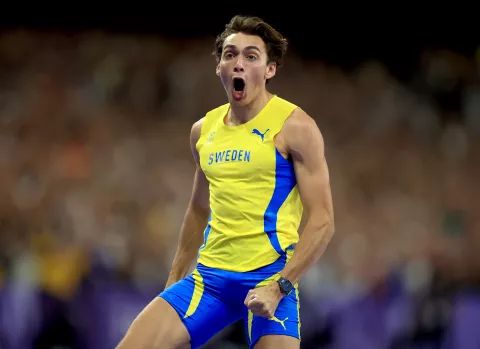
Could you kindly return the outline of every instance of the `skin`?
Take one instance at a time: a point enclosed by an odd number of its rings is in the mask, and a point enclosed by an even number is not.
[[[328,169],[324,153],[324,143],[322,135],[313,119],[298,107],[286,121],[281,132],[275,137],[275,145],[284,158],[290,157],[293,161],[299,192],[304,208],[304,228],[292,257],[280,274],[293,283],[297,283],[318,260],[326,248],[334,232],[334,219]],[[257,115],[273,96],[266,89],[266,80],[274,77],[276,73],[276,63],[269,63],[265,45],[260,37],[237,33],[226,38],[221,58],[216,69],[216,73],[222,81],[231,107],[224,120],[227,125],[238,125],[247,122]],[[203,119],[201,119],[192,126],[190,138],[191,150],[197,166],[191,198],[184,219],[176,252],[166,287],[171,285],[185,277],[196,258],[198,250],[203,242],[203,231],[209,215],[209,197],[208,182],[200,166],[199,156],[195,146],[199,138]],[[117,349],[166,348],[190,348],[190,337],[175,311],[164,299],[156,298],[138,316]],[[275,281],[265,286],[250,290],[244,302],[254,315],[272,318],[279,303],[284,296],[281,292],[278,283]],[[293,337],[278,335],[269,335],[261,337],[254,349],[279,348],[277,349],[292,349],[301,347],[299,340]],[[244,92],[240,99],[235,98],[233,90],[233,77],[242,77],[246,82]]]

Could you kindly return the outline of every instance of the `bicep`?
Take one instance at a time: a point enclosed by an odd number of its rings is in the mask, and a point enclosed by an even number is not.
[[[191,149],[192,153],[196,166],[194,178],[191,198],[190,205],[196,208],[204,210],[209,210],[209,184],[207,179],[204,173],[201,168],[199,155],[196,146],[201,134],[201,130],[203,119],[201,119],[192,126],[190,140]]]
[[[295,173],[297,178],[297,183],[300,196],[307,216],[314,214],[326,214],[330,217],[332,214],[332,205],[331,192],[329,178],[329,173],[327,163],[324,157],[320,158],[320,154],[304,154],[302,159],[294,160]]]
[[[290,152],[293,160],[299,193],[302,201],[308,221],[313,215],[316,217],[321,217],[333,220],[333,209],[328,166],[325,156],[324,147],[324,140],[315,122],[309,118],[303,118],[299,124],[292,128],[289,136]]]

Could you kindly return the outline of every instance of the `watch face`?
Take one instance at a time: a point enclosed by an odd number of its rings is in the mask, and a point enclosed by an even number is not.
[[[286,293],[288,293],[292,290],[293,286],[288,280],[282,278],[282,279],[279,280],[279,282],[283,291]]]

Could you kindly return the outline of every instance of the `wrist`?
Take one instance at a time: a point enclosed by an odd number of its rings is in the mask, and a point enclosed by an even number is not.
[[[278,289],[282,297],[288,295],[293,291],[294,287],[291,281],[280,275],[276,280],[277,286],[278,284]]]
[[[282,291],[280,287],[280,286],[276,280],[275,280],[271,283],[270,287],[273,292],[275,297],[279,300],[281,300],[285,295]]]

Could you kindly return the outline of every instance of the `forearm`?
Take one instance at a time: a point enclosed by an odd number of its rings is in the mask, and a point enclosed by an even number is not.
[[[172,265],[167,282],[166,287],[167,287],[185,277],[187,274],[191,265],[197,256],[198,250],[203,242],[203,234],[208,217],[208,211],[200,208],[189,206],[186,213],[180,232],[179,241]]]
[[[280,274],[283,277],[287,279],[294,284],[298,282],[319,259],[320,259],[329,243],[334,232],[333,222],[326,220],[320,223],[310,220],[306,224],[304,229],[296,246],[295,251],[292,257]]]

